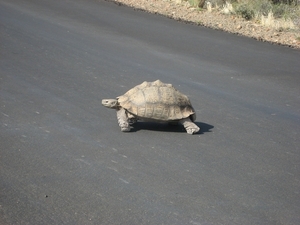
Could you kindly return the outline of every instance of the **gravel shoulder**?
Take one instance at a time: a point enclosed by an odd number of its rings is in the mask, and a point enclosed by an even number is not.
[[[293,30],[277,30],[274,28],[264,26],[258,23],[259,22],[248,21],[238,16],[225,14],[217,10],[213,10],[209,13],[206,9],[200,10],[193,7],[186,2],[161,0],[110,0],[117,4],[129,6],[139,10],[142,10],[151,13],[158,14],[177,20],[189,23],[192,23],[211,28],[221,30],[243,36],[251,37],[260,41],[270,42],[270,43],[287,46],[293,48],[300,49],[300,28]]]

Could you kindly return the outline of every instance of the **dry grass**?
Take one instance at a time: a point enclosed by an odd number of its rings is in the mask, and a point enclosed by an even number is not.
[[[290,5],[286,4],[273,4],[271,0],[228,0],[221,6],[215,5],[215,9],[220,11],[225,14],[235,14],[240,16],[247,20],[254,20],[265,26],[277,29],[277,30],[296,29],[300,29],[300,4],[294,4]],[[209,12],[213,11],[212,7],[212,3],[206,0],[206,7]],[[198,0],[189,0],[192,1],[200,1]]]
[[[289,29],[295,29],[296,27],[292,20],[290,18],[286,19],[282,18],[275,19],[273,13],[271,12],[269,12],[267,16],[265,16],[261,15],[261,19],[260,21],[262,25],[269,27],[275,28],[276,30]]]
[[[221,11],[226,14],[230,14],[234,13],[234,9],[232,4],[228,2],[226,2],[223,6]]]

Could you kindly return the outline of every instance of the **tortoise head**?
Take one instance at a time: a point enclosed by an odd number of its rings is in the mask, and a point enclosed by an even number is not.
[[[103,99],[102,101],[102,105],[108,108],[117,109],[119,107],[118,102],[116,99]]]

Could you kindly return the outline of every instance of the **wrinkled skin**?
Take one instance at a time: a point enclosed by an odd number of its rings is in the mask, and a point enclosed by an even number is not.
[[[115,99],[103,99],[102,101],[102,105],[108,108],[116,109],[120,106],[118,106],[118,101]]]

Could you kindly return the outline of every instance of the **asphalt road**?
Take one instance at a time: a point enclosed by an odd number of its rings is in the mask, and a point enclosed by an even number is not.
[[[121,225],[162,224],[170,225],[261,224],[300,224],[300,87],[300,52],[295,50],[178,22],[156,15],[152,15],[108,2],[92,0],[0,0],[0,126],[0,225],[27,224],[86,224]],[[194,135],[187,135],[182,127],[151,123],[138,123],[132,133],[122,133],[119,129],[114,111],[101,106],[101,99],[118,97],[134,86],[144,81],[153,81],[157,79],[173,84],[178,90],[188,95],[197,113],[197,123],[201,128],[201,133]]]

